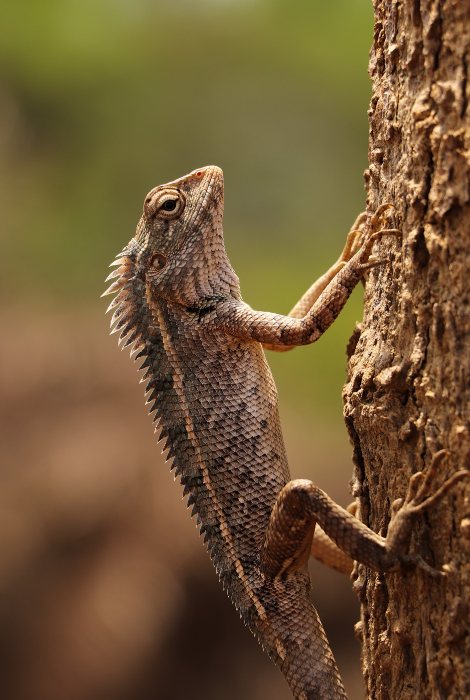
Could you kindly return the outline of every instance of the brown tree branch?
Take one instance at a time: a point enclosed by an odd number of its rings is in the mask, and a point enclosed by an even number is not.
[[[441,464],[442,480],[469,464],[470,327],[468,305],[470,274],[470,124],[467,81],[470,45],[470,0],[375,0],[374,42],[370,62],[373,91],[370,109],[370,166],[366,176],[369,212],[388,201],[396,207],[391,223],[403,231],[403,242],[387,237],[376,243],[376,255],[391,261],[369,272],[362,330],[354,339],[345,394],[345,417],[354,446],[356,467],[354,487],[360,501],[362,519],[373,529],[385,535],[393,500],[405,494],[410,474],[428,467],[434,453],[445,447],[451,454]],[[358,566],[356,586],[362,605],[363,669],[369,698],[470,698],[470,647],[469,624],[470,581],[468,504],[463,500],[469,486],[460,484],[417,525],[412,548],[434,567],[446,566],[447,576],[439,580],[418,569],[382,577]]]

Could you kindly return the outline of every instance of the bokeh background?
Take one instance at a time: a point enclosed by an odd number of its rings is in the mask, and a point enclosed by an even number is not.
[[[29,0],[3,4],[0,28],[1,389],[0,548],[0,697],[12,700],[289,699],[288,686],[245,629],[223,593],[151,430],[135,368],[107,334],[106,301],[99,299],[109,262],[133,234],[145,194],[152,187],[210,162],[224,167],[226,182],[225,236],[231,260],[239,275],[245,300],[256,308],[287,312],[307,286],[338,256],[348,228],[364,204],[362,173],[367,155],[368,51],[372,34],[372,12],[368,0]],[[361,292],[356,292],[339,320],[315,346],[269,357],[279,388],[283,424],[293,475],[312,478],[342,504],[350,501],[351,454],[341,414],[341,389],[345,373],[345,345],[361,312]],[[364,697],[359,675],[359,648],[351,630],[359,612],[349,581],[313,562],[314,595],[352,699]]]

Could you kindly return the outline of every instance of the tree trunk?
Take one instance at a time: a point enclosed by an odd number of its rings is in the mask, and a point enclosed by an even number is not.
[[[369,212],[388,201],[394,205],[391,222],[404,233],[401,243],[389,236],[376,244],[377,255],[389,262],[369,272],[362,328],[351,343],[348,383],[345,388],[345,414],[355,453],[354,490],[360,501],[361,517],[372,529],[385,535],[393,499],[404,496],[411,473],[427,468],[434,453],[444,447],[451,453],[441,467],[443,480],[453,471],[468,466],[470,447],[468,419],[470,347],[468,292],[470,280],[469,123],[467,78],[470,50],[470,0],[375,0],[375,30],[370,62],[373,91],[370,109],[369,169],[366,174]],[[449,575],[441,580],[416,569],[382,576],[357,566],[356,586],[362,606],[362,620],[358,627],[362,642],[363,670],[369,699],[470,698],[470,647],[469,624],[470,584],[470,518],[463,498],[469,487],[465,481],[419,521],[413,534],[412,551],[418,552],[434,567],[446,566]]]

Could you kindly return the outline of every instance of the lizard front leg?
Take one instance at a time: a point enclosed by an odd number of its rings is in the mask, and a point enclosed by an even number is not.
[[[232,299],[219,302],[213,313],[207,315],[206,323],[215,327],[221,328],[231,335],[244,340],[258,341],[265,347],[270,347],[281,350],[315,342],[335,320],[358,282],[362,279],[364,271],[382,262],[371,257],[373,242],[384,235],[400,235],[396,229],[375,229],[380,217],[377,213],[363,238],[365,239],[353,255],[353,243],[357,237],[355,231],[348,246],[348,254],[352,255],[347,262],[342,261],[333,278],[326,285],[308,312],[301,318],[253,310],[250,306],[236,299]]]
[[[367,221],[367,212],[362,212],[356,219],[353,225],[347,235],[345,244],[340,255],[333,265],[311,285],[289,312],[288,316],[295,318],[302,318],[310,310],[321,294],[331,281],[336,275],[359,249],[364,233],[363,228]]]
[[[378,208],[372,217],[363,211],[356,219],[347,236],[343,250],[337,260],[324,274],[320,276],[302,296],[288,314],[289,317],[300,319],[304,317],[311,309],[322,293],[358,250],[368,237],[375,234],[383,235],[388,234],[401,235],[397,229],[388,229],[384,228],[385,215],[392,206],[387,204]],[[265,349],[281,352],[293,349],[295,345],[285,345],[262,343]]]

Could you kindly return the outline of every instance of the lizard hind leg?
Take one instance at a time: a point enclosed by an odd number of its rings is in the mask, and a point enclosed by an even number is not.
[[[326,566],[343,574],[350,575],[353,568],[353,560],[341,549],[333,541],[318,525],[316,525],[310,552],[311,556]]]
[[[319,539],[331,538],[345,554],[344,561],[357,560],[376,570],[388,570],[390,563],[385,539],[371,530],[347,510],[338,505],[310,480],[299,479],[288,482],[280,492],[272,510],[260,558],[260,569],[264,580],[263,597],[269,614],[269,627],[265,632],[265,647],[276,650],[271,655],[284,674],[296,698],[300,700],[346,698],[334,658],[319,618],[310,600],[310,581],[307,568],[315,527],[319,524],[324,534]]]
[[[408,553],[413,522],[415,517],[441,500],[455,484],[470,477],[470,470],[457,471],[437,489],[434,483],[439,466],[447,452],[441,451],[435,455],[427,473],[417,473],[411,478],[406,499],[398,499],[393,506],[394,513],[385,538],[374,532],[347,510],[338,505],[311,481],[300,479],[287,483],[278,495],[272,511],[260,557],[260,571],[263,581],[260,591],[264,610],[269,611],[263,628],[259,627],[261,640],[285,676],[297,700],[346,698],[333,656],[318,616],[309,598],[310,586],[307,564],[316,524],[352,559],[359,561],[375,571],[384,572],[397,570],[401,565],[415,564],[431,575],[441,575],[419,557]]]

